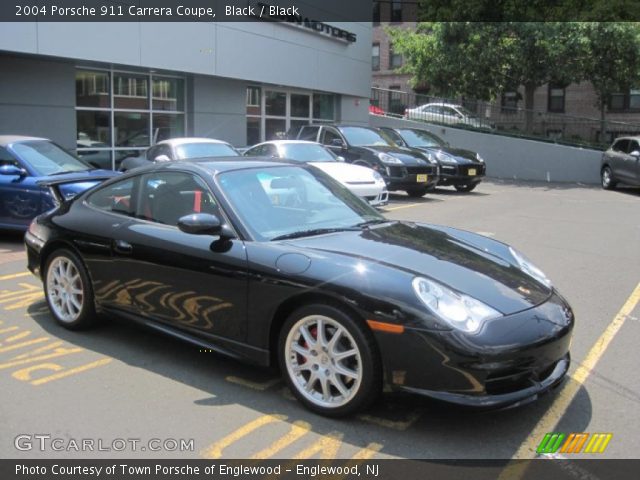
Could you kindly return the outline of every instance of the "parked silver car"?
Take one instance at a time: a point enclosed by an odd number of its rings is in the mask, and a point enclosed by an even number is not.
[[[405,118],[412,120],[416,120],[454,125],[464,125],[477,128],[492,129],[493,127],[490,123],[480,118],[461,105],[442,103],[431,103],[405,110]]]
[[[621,137],[616,139],[608,150],[604,152],[601,162],[601,184],[604,189],[614,189],[618,183],[622,183],[635,186],[640,186],[640,136],[633,137]]]

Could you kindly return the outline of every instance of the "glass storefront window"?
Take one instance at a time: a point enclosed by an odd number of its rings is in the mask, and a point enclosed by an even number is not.
[[[76,112],[77,124],[77,148],[111,148],[111,142],[110,115],[108,111],[100,111],[80,110]]]
[[[285,92],[265,91],[265,114],[271,116],[286,116],[286,102],[287,96]]]
[[[261,120],[259,117],[247,117],[247,132],[246,130],[247,138],[247,145],[253,145],[261,142],[261,130],[260,126]]]
[[[105,72],[89,71],[78,71],[76,74],[76,106],[81,107],[85,107],[110,108],[109,74]]]
[[[265,120],[265,141],[274,140],[286,139],[286,119],[271,119],[269,118]]]
[[[164,140],[175,137],[184,137],[184,119],[182,114],[163,114],[153,113],[153,126],[152,145]]]
[[[150,137],[149,130],[150,126],[148,113],[128,112],[114,112],[114,135],[116,147],[146,147],[150,146]]]
[[[330,94],[322,94],[314,93],[313,98],[313,119],[319,119],[334,120],[334,95]]]
[[[302,94],[295,94],[291,93],[291,117],[309,117],[310,105],[310,96]]]
[[[148,81],[148,77],[129,74],[115,73],[113,79],[114,103],[114,108],[127,109],[149,109]]]
[[[247,115],[260,115],[261,106],[260,102],[261,92],[260,87],[255,87],[251,86],[247,88],[246,99],[246,111]]]
[[[171,78],[154,77],[152,81],[152,109],[157,110],[182,111],[184,108],[184,83],[183,79]]]

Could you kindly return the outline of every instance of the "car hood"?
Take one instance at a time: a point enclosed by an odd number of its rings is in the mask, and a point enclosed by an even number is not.
[[[326,173],[342,183],[357,182],[376,182],[374,175],[375,171],[367,167],[340,162],[310,162],[310,164]]]
[[[386,153],[395,157],[402,161],[404,165],[410,166],[423,165],[432,165],[429,161],[425,159],[424,155],[419,151],[406,148],[401,148],[392,146],[372,145],[373,146],[351,147],[355,154],[360,152],[358,151],[369,152],[375,155],[377,153],[381,152]]]
[[[454,158],[458,164],[477,164],[481,162],[477,161],[476,152],[468,150],[449,147],[414,147],[417,149],[424,152],[434,154],[434,155],[439,152],[443,152],[450,156]],[[447,163],[442,161],[440,162]]]
[[[429,277],[457,291],[470,295],[506,315],[529,309],[546,301],[552,293],[552,289],[535,280],[520,269],[510,253],[507,245],[476,234],[446,227],[402,222],[396,222],[357,231],[350,231],[286,241],[290,244],[303,249],[311,249],[328,254],[350,257],[359,262],[366,261],[405,271],[412,275]]]

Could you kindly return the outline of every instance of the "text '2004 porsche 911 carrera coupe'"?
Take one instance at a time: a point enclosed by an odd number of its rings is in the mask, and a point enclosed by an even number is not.
[[[447,227],[389,220],[321,170],[300,163],[231,158],[190,162],[169,162],[138,169],[102,184],[34,219],[25,238],[29,269],[43,280],[46,300],[55,320],[71,330],[92,325],[97,319],[116,315],[227,355],[262,366],[277,365],[295,396],[309,409],[328,416],[346,415],[364,409],[388,383],[390,387],[445,401],[479,407],[503,407],[526,403],[560,383],[569,368],[569,345],[574,322],[572,310],[545,275],[523,255],[507,245],[479,235]],[[283,192],[297,201],[280,203]]]

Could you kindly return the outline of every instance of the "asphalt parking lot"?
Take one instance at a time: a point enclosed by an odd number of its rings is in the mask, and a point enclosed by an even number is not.
[[[467,195],[445,188],[418,200],[395,194],[385,212],[388,218],[444,224],[477,232],[515,245],[543,269],[573,306],[577,319],[572,348],[573,363],[570,376],[561,388],[522,408],[481,413],[411,396],[387,394],[370,410],[356,417],[333,421],[310,413],[298,404],[273,372],[251,368],[234,361],[118,321],[81,333],[66,331],[54,323],[44,304],[40,282],[26,271],[20,236],[0,232],[0,426],[0,458],[159,458],[426,458],[430,459],[531,457],[546,431],[606,433],[614,435],[601,458],[637,458],[640,447],[640,377],[637,372],[640,337],[640,189],[609,192],[593,187],[487,181]],[[20,434],[43,434],[67,440],[102,439],[106,447],[115,446],[113,439],[140,439],[137,449],[78,452],[73,449],[53,450],[16,450],[14,440]],[[154,451],[146,447],[150,439],[193,439],[191,450]]]

